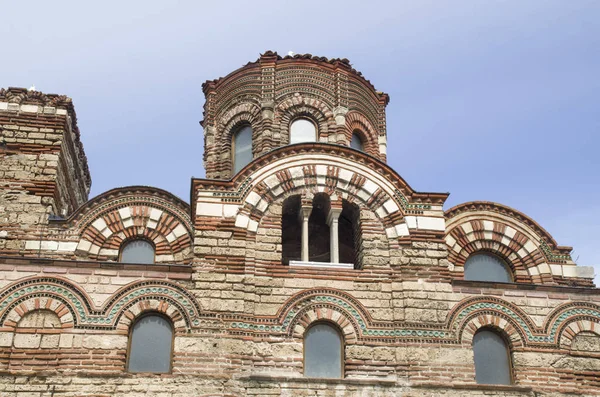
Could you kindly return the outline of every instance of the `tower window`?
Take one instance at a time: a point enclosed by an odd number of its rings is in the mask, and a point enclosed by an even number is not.
[[[490,329],[482,329],[475,334],[473,340],[473,345],[476,383],[481,384],[497,384],[508,385],[512,384],[510,357],[510,351],[503,337],[496,332]]]
[[[153,264],[155,259],[155,252],[154,248],[152,244],[145,240],[139,240],[127,241],[123,246],[121,252],[121,262],[125,263],[148,264]]]
[[[339,261],[342,263],[353,263],[355,268],[360,268],[360,264],[361,235],[360,226],[360,211],[357,205],[344,200],[341,214],[339,218],[338,238],[339,240]]]
[[[134,325],[130,337],[130,345],[128,359],[128,372],[135,372],[168,373],[171,369],[171,359],[173,340],[173,328],[171,322],[162,316],[156,314],[152,314],[141,317]]]
[[[252,130],[250,126],[246,125],[237,131],[234,135],[232,144],[233,150],[233,174],[237,174],[240,170],[252,161]]]
[[[351,148],[361,151],[364,151],[364,147],[363,142],[360,136],[355,131],[352,135],[350,145]]]
[[[501,259],[495,255],[486,253],[477,253],[470,256],[465,263],[464,268],[464,280],[480,281],[501,282],[509,283],[513,281],[512,274],[507,264]]]
[[[283,264],[288,265],[290,260],[301,260],[301,248],[302,222],[300,218],[300,211],[301,199],[300,195],[295,195],[290,197],[289,197],[284,201],[282,211],[282,260]]]
[[[334,327],[326,323],[317,323],[309,328],[305,333],[304,342],[304,373],[306,377],[329,378],[341,378],[343,375],[342,363],[343,349],[343,341],[340,332]]]
[[[330,241],[330,228],[328,224],[327,219],[330,209],[330,199],[328,195],[324,193],[319,193],[314,196],[312,210],[309,219],[309,260],[312,262],[330,262],[331,260],[330,250],[331,246]]]
[[[315,124],[307,119],[301,118],[292,122],[290,128],[290,144],[305,142],[316,142],[316,129]]]

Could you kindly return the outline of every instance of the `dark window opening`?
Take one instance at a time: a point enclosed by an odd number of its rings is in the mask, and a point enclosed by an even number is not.
[[[339,242],[339,259],[341,263],[353,263],[355,268],[359,268],[360,258],[359,259],[361,244],[360,224],[359,220],[360,216],[360,211],[357,205],[344,200],[343,203],[342,211],[339,218],[338,234]]]
[[[309,218],[309,261],[316,262],[330,262],[330,229],[327,223],[327,218],[330,208],[330,199],[328,195],[324,193],[319,193],[314,196],[313,201],[313,205],[311,214]]]
[[[284,265],[289,265],[290,260],[301,260],[301,246],[302,224],[300,217],[300,213],[301,199],[299,194],[288,198],[284,201],[282,211],[282,261]]]

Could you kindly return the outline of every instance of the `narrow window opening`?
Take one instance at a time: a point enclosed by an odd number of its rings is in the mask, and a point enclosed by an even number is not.
[[[343,378],[343,339],[338,329],[326,323],[317,323],[309,328],[305,333],[304,342],[304,373],[306,377],[327,378]]]
[[[233,174],[236,174],[252,161],[253,156],[252,153],[252,130],[249,125],[245,125],[234,134],[232,145],[233,147]]]
[[[330,208],[330,199],[328,195],[324,193],[319,193],[314,196],[313,201],[313,205],[311,214],[309,218],[309,260],[312,262],[330,262],[330,230],[327,222],[327,218]]]
[[[473,346],[476,381],[479,384],[497,384],[508,385],[512,384],[510,356],[510,351],[503,337],[493,330],[484,328],[479,331],[474,335],[473,342]]]
[[[127,242],[122,246],[121,255],[121,262],[125,263],[148,264],[153,264],[155,260],[155,251],[153,246],[149,241],[138,239]]]
[[[342,210],[339,220],[339,229],[338,233],[339,237],[339,258],[341,263],[353,263],[355,268],[360,268],[359,253],[361,245],[361,241],[360,224],[359,220],[360,216],[360,211],[357,205],[344,200],[343,199]]]
[[[135,372],[168,373],[171,369],[171,360],[173,340],[173,328],[171,322],[162,316],[156,314],[152,314],[141,317],[133,326],[130,336],[130,344],[128,360],[128,372]]]
[[[283,203],[282,214],[282,264],[289,265],[290,260],[301,260],[301,241],[302,225],[300,217],[300,210],[301,200],[300,195],[296,195],[287,198]]]

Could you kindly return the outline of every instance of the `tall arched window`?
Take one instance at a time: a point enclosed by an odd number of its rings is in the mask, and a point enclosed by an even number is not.
[[[325,323],[317,323],[309,328],[306,332],[304,338],[304,375],[308,377],[327,378],[339,378],[343,377],[343,340],[341,334],[336,327]]]
[[[483,328],[476,333],[473,338],[473,345],[475,369],[475,376],[477,384],[497,384],[508,385],[512,384],[510,351],[503,337],[491,329]]]
[[[359,258],[361,247],[360,215],[360,211],[357,205],[344,200],[343,201],[342,211],[339,218],[338,238],[339,244],[339,259],[340,263],[353,263],[355,268],[360,268],[360,262]]]
[[[468,258],[464,266],[464,280],[480,281],[501,282],[509,283],[513,281],[512,273],[506,263],[501,259],[495,255],[486,253],[475,253]]]
[[[130,336],[130,344],[128,358],[128,372],[141,372],[164,373],[170,372],[171,368],[171,360],[173,341],[173,328],[171,322],[161,315],[155,314],[150,314],[144,316],[137,320],[133,326]]]
[[[364,146],[363,141],[357,132],[353,132],[351,139],[350,146],[351,147],[357,150],[364,151]]]
[[[304,118],[300,118],[293,121],[290,126],[290,144],[305,142],[315,142],[317,137],[315,124],[309,120]]]
[[[122,246],[121,253],[121,262],[125,263],[148,264],[153,264],[155,259],[155,251],[153,245],[145,240],[139,239],[127,242]]]
[[[301,260],[301,245],[302,223],[300,217],[300,211],[301,199],[300,195],[294,195],[284,200],[282,211],[282,260],[283,264],[288,265],[291,260]]]
[[[234,134],[232,145],[233,151],[233,174],[237,174],[240,170],[252,161],[252,130],[249,125],[245,125]]]
[[[314,196],[312,210],[309,219],[309,261],[314,262],[330,262],[331,258],[330,251],[331,246],[330,241],[330,227],[328,224],[327,219],[330,208],[330,197],[324,193],[319,193]]]

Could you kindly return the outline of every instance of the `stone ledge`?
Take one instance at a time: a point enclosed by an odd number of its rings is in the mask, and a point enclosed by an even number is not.
[[[328,384],[351,385],[376,386],[398,386],[397,379],[375,378],[322,378],[306,377],[291,375],[278,375],[264,374],[256,373],[258,374],[243,375],[237,378],[238,380],[245,381],[272,382],[309,383],[313,384],[317,383]]]
[[[516,291],[520,290],[527,291],[540,291],[564,293],[582,293],[600,295],[600,288],[582,287],[575,287],[555,285],[534,284],[524,283],[510,283],[488,282],[480,281],[458,280],[452,280],[451,283],[453,287],[462,287],[474,289],[474,288],[489,289],[497,289],[505,291]]]
[[[134,264],[115,262],[105,262],[74,260],[67,260],[31,257],[0,256],[0,263],[5,271],[7,266],[13,266],[18,271],[20,267],[39,267],[38,271],[48,273],[64,273],[73,270],[88,270],[92,273],[105,270],[120,271],[157,272],[180,274],[183,273],[191,279],[191,275],[193,271],[192,265],[168,264],[156,263],[158,264]],[[28,272],[34,269],[27,269]],[[50,270],[55,269],[55,271]]]
[[[410,388],[427,389],[444,389],[467,390],[494,391],[501,391],[530,393],[534,391],[532,387],[517,385],[506,385],[484,384],[464,384],[442,383],[428,383],[426,384],[414,384],[409,386]]]
[[[300,261],[291,260],[289,265],[292,267],[302,267],[324,269],[339,269],[354,270],[354,264],[350,263],[342,263],[322,262]]]

